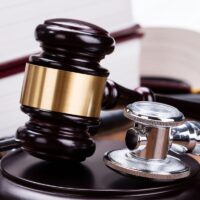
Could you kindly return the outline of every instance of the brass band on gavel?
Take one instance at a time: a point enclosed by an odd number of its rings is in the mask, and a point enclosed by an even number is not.
[[[23,105],[41,109],[45,110],[58,112],[81,116],[98,118],[100,113],[103,93],[106,81],[106,77],[97,76],[62,70],[59,69],[49,68],[28,63],[26,64],[25,75],[21,97],[21,104]]]

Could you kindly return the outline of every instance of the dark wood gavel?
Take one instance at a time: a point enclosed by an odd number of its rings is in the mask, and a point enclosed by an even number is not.
[[[100,122],[99,117],[101,109],[111,109],[123,107],[129,103],[141,100],[148,100],[153,98],[153,94],[147,89],[130,90],[123,87],[114,82],[106,79],[110,72],[99,64],[100,60],[104,58],[106,54],[110,54],[114,49],[115,41],[106,30],[92,24],[81,21],[69,19],[53,19],[45,21],[43,24],[38,25],[35,32],[36,40],[40,42],[42,53],[30,56],[26,66],[21,98],[21,110],[30,117],[28,122],[17,130],[16,139],[20,142],[23,149],[32,155],[47,160],[63,160],[82,161],[93,154],[95,150],[95,144],[88,131],[89,127],[96,126]]]

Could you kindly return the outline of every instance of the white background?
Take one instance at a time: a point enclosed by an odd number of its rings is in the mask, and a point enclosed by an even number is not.
[[[133,12],[135,21],[139,22],[141,25],[146,26],[169,26],[174,27],[187,28],[200,31],[200,1],[198,0],[132,0],[133,6]]]

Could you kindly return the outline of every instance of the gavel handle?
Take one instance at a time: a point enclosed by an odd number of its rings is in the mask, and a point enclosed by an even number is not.
[[[107,80],[104,92],[102,107],[103,110],[116,109],[124,108],[126,105],[132,103],[136,101],[154,101],[155,99],[153,92],[149,89],[145,87],[139,87],[134,90],[128,89],[122,86],[111,80]]]
[[[198,120],[200,120],[200,108],[199,97],[192,97],[191,94],[173,95],[168,95],[153,93],[150,88],[144,87],[139,87],[134,90],[128,89],[120,85],[113,81],[109,80],[106,83],[103,100],[102,108],[103,110],[116,109],[124,108],[127,105],[134,102],[139,101],[154,101],[171,105],[175,107],[176,107],[183,112],[186,117],[189,117]]]

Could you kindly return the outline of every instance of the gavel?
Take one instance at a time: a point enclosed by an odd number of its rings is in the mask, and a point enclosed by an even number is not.
[[[46,21],[36,27],[35,34],[36,40],[39,41],[42,52],[38,54],[30,56],[26,65],[21,97],[21,110],[30,117],[29,121],[23,126],[17,129],[16,140],[20,142],[23,149],[36,157],[47,160],[68,160],[78,162],[83,161],[94,153],[95,149],[95,142],[90,138],[89,127],[96,126],[100,123],[99,117],[101,109],[105,110],[110,109],[121,108],[130,103],[141,100],[151,100],[154,98],[153,94],[150,90],[143,88],[139,88],[135,90],[131,90],[121,86],[113,81],[107,79],[110,72],[99,64],[106,55],[113,52],[115,44],[114,40],[107,31],[100,27],[86,22],[70,19],[52,19]]]

